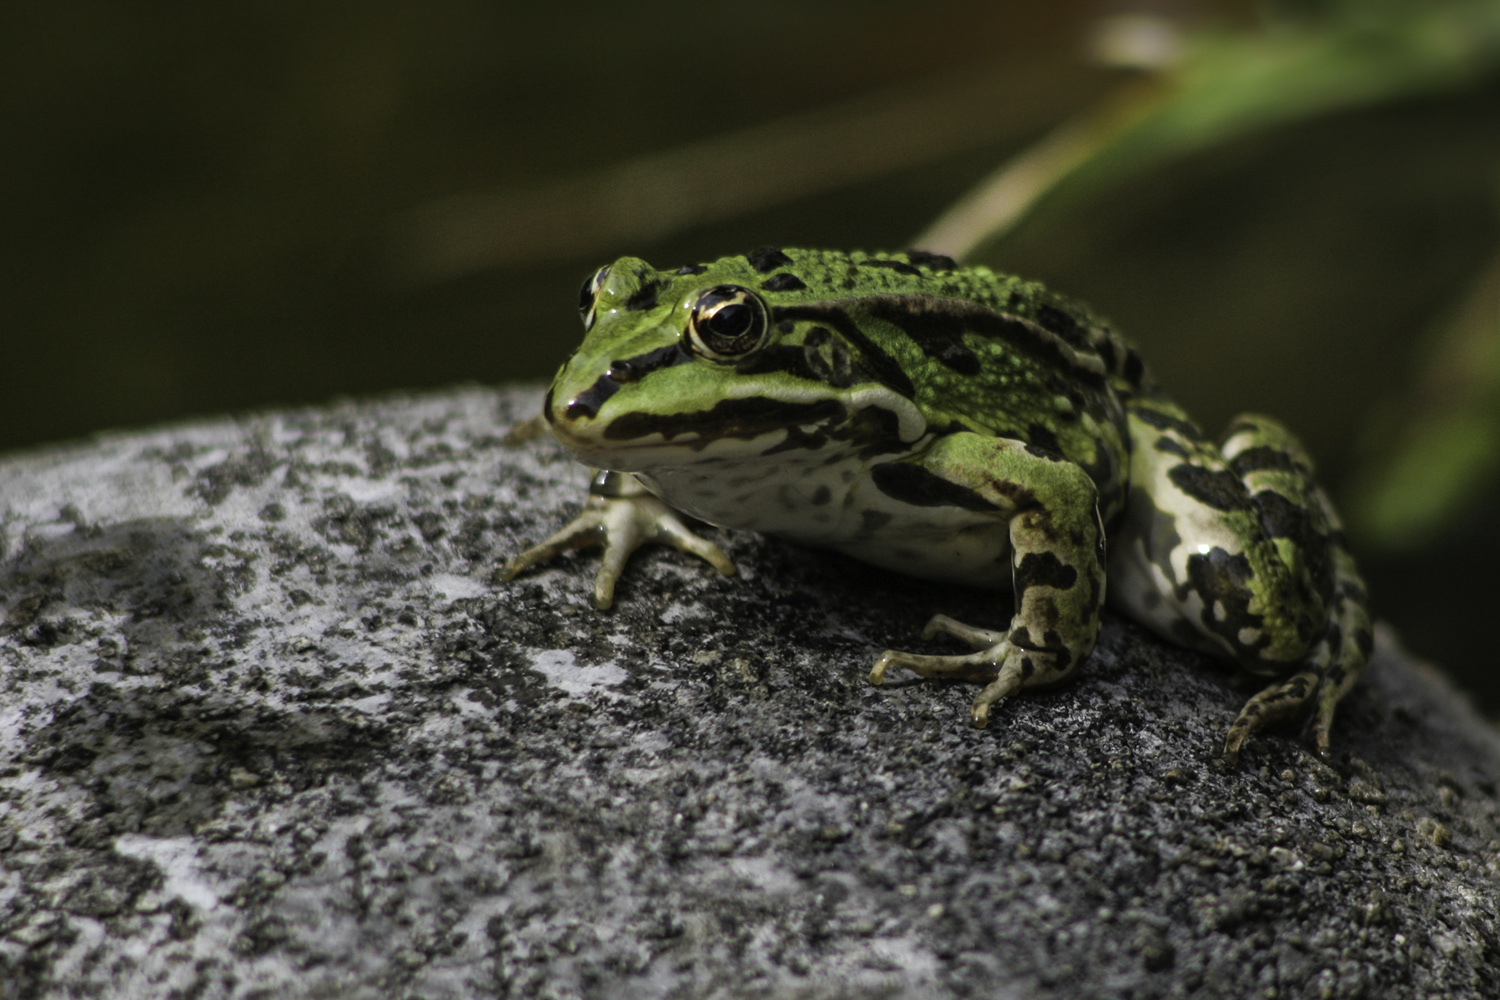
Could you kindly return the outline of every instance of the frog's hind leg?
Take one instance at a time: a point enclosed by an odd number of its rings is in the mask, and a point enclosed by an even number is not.
[[[1370,641],[1363,588],[1328,500],[1314,482],[1310,460],[1292,435],[1276,422],[1260,416],[1236,417],[1217,448],[1172,404],[1156,397],[1132,401],[1129,414],[1132,436],[1131,495],[1111,553],[1111,600],[1139,620],[1176,642],[1234,660],[1250,672],[1276,679],[1244,706],[1227,734],[1224,756],[1233,761],[1246,738],[1263,727],[1299,716],[1317,698],[1314,741],[1325,750],[1334,707],[1364,666]]]
[[[1324,641],[1328,648],[1328,662],[1323,674],[1312,731],[1314,746],[1320,754],[1327,755],[1329,748],[1331,727],[1337,704],[1350,689],[1366,666],[1373,652],[1373,633],[1368,608],[1366,590],[1340,532],[1335,529],[1335,584],[1334,603],[1329,629]],[[1337,520],[1330,509],[1329,516],[1337,529]]]
[[[1272,540],[1284,538],[1290,551],[1302,550],[1305,571],[1319,578],[1325,573],[1332,578],[1324,630],[1302,660],[1299,672],[1266,688],[1249,701],[1229,729],[1224,756],[1234,761],[1245,738],[1259,729],[1300,716],[1305,706],[1317,698],[1311,736],[1318,754],[1328,754],[1331,728],[1337,704],[1352,686],[1367,663],[1374,646],[1365,587],[1350,552],[1338,518],[1325,492],[1313,482],[1311,463],[1293,436],[1281,424],[1260,416],[1242,416],[1232,422],[1221,449],[1233,468],[1241,474],[1252,498],[1262,509],[1262,523]],[[1308,513],[1303,518],[1277,516],[1287,500],[1301,505]],[[1290,558],[1287,563],[1295,570],[1298,564]]]
[[[1245,740],[1256,731],[1301,716],[1319,687],[1319,674],[1317,670],[1301,670],[1289,678],[1272,684],[1251,698],[1241,710],[1229,729],[1223,753],[1230,761],[1237,760],[1240,749]]]

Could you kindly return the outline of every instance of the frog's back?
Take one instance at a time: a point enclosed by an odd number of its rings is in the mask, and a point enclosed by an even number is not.
[[[778,306],[841,300],[895,298],[932,301],[911,311],[900,332],[920,344],[953,337],[956,330],[967,328],[988,336],[1007,336],[1016,350],[1032,353],[1088,382],[1103,374],[1115,389],[1131,393],[1150,390],[1149,377],[1139,354],[1105,322],[1083,306],[1053,292],[1040,283],[978,266],[960,266],[949,257],[917,250],[877,254],[855,251],[763,248],[752,253],[680,270],[687,272],[723,271],[726,280],[757,280]],[[902,348],[901,340],[872,329],[871,337],[884,348]],[[986,312],[1033,327],[1028,331],[984,318]],[[894,321],[905,318],[892,308],[886,314]],[[960,363],[952,366],[959,371],[971,367]]]
[[[1150,391],[1149,376],[1136,351],[1093,313],[1032,281],[978,267],[959,267],[948,257],[916,251],[886,254],[802,249],[767,249],[709,264],[727,280],[746,282],[754,277],[781,325],[813,323],[867,359],[886,385],[917,404],[936,433],[967,431],[1020,441],[1081,465],[1100,488],[1102,512],[1109,519],[1121,507],[1129,448],[1123,404],[1134,394]]]

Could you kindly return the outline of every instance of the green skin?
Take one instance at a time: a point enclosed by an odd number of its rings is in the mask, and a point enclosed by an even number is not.
[[[773,533],[911,574],[1013,590],[1015,611],[1006,631],[979,630],[937,615],[923,634],[949,633],[973,649],[963,656],[884,652],[870,674],[878,685],[891,667],[985,684],[971,711],[978,727],[1001,697],[1067,678],[1094,647],[1104,601],[1172,641],[1231,661],[1269,681],[1230,726],[1224,753],[1232,761],[1251,732],[1313,709],[1313,743],[1326,753],[1335,707],[1366,664],[1372,644],[1365,592],[1327,498],[1314,482],[1310,460],[1287,430],[1265,417],[1241,416],[1216,444],[1156,388],[1135,350],[1095,316],[1035,283],[923,253],[872,254],[768,248],[668,272],[626,256],[590,277],[579,301],[588,336],[555,378],[542,414],[556,438],[599,472],[580,518],[502,568],[504,580],[572,548],[604,546],[594,599],[605,609],[631,552],[645,541],[661,541],[701,557],[728,575],[735,568],[718,548],[688,531],[677,511],[718,525]]]

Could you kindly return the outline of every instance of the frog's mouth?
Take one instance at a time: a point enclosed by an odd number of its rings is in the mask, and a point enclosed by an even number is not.
[[[606,411],[581,412],[577,400],[561,404],[549,397],[545,411],[554,436],[583,460],[625,471],[636,471],[631,466],[639,462],[642,468],[668,455],[692,455],[720,443],[730,445],[729,451],[759,454],[766,445],[780,444],[799,434],[810,441],[815,437],[827,441],[829,433],[846,422],[848,411],[842,402],[831,397],[805,401],[791,401],[758,395],[720,399],[709,408],[673,413],[629,411],[611,415]]]
[[[543,409],[555,438],[588,464],[624,471],[640,471],[655,465],[685,464],[710,458],[730,460],[778,456],[788,451],[813,452],[831,447],[856,449],[867,454],[890,454],[910,450],[930,432],[925,417],[915,403],[881,386],[871,386],[835,396],[824,393],[780,396],[755,393],[717,398],[711,405],[665,413],[617,406],[621,397],[598,399],[598,382],[575,399],[550,391]]]

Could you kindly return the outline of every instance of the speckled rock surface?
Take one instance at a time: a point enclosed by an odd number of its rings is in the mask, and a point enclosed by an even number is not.
[[[971,688],[910,680],[874,690],[864,676],[880,648],[910,647],[931,612],[998,627],[1007,616],[991,594],[922,584],[774,541],[720,533],[743,575],[729,580],[673,553],[651,552],[631,568],[610,614],[588,603],[595,560],[583,554],[504,586],[492,580],[500,559],[562,524],[587,478],[548,441],[511,449],[500,438],[538,394],[473,390],[122,435],[0,462],[0,996],[261,997],[1455,997],[1497,995],[1500,742],[1437,677],[1385,647],[1339,716],[1334,759],[1322,764],[1288,735],[1256,739],[1237,773],[1218,767],[1223,730],[1244,697],[1216,667],[1113,618],[1075,684],[1004,704],[986,732],[965,726]]]

